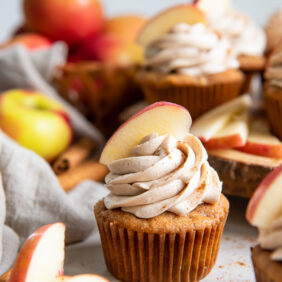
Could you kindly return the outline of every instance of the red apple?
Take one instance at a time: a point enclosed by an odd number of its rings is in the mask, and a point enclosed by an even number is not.
[[[282,166],[280,166],[272,171],[262,182],[256,190],[249,203],[247,209],[246,213],[246,217],[250,224],[262,228],[266,228],[270,226],[272,222],[280,216],[282,212]]]
[[[72,140],[73,134],[69,118],[65,108],[57,102],[37,92],[17,89],[8,91],[2,94],[0,100],[0,127],[5,133],[16,141],[21,145],[36,152],[48,161],[52,161],[68,147]]]
[[[17,44],[22,44],[27,48],[31,50],[33,50],[43,48],[47,48],[51,46],[52,45],[52,41],[48,39],[48,38],[38,34],[32,33],[27,33],[25,34],[21,34],[14,37],[8,41],[0,45],[0,48],[4,48]]]
[[[144,47],[148,45],[153,41],[160,37],[171,29],[177,24],[183,22],[191,25],[196,23],[200,23],[206,24],[206,18],[203,12],[194,5],[188,4],[182,4],[180,5],[174,6],[160,13],[151,19],[144,27],[141,31],[137,39],[137,43]]]
[[[9,281],[12,282],[44,282],[55,281],[56,277],[63,273],[65,226],[61,223],[56,223],[41,227],[30,236],[24,244],[19,253],[14,264]]]
[[[103,26],[103,17],[102,8],[99,0],[66,0],[68,1],[60,0],[24,0],[24,12],[26,17],[26,21],[29,27],[33,30],[43,34],[55,40],[62,40],[71,45],[80,41],[100,31]]]
[[[251,122],[250,132],[245,146],[237,149],[247,153],[266,157],[271,158],[282,158],[282,142],[270,132],[270,125],[266,119],[257,118]]]
[[[179,105],[167,102],[157,102],[145,108],[133,116],[118,129],[110,139],[105,146],[100,159],[100,162],[106,165],[116,160],[129,156],[131,149],[139,143],[143,137],[155,132],[159,134],[159,135],[170,134],[178,139],[184,138],[189,131],[192,121],[190,114],[185,108]]]

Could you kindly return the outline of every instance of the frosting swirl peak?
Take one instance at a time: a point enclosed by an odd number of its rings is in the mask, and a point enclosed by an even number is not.
[[[194,136],[189,134],[183,141],[178,141],[173,137],[169,135],[160,136],[155,133],[145,137],[137,146],[132,149],[130,157],[115,161],[109,165],[110,172],[106,177],[106,186],[111,192],[104,200],[105,206],[109,209],[120,208],[124,211],[131,213],[140,218],[151,218],[157,216],[166,211],[185,216],[199,205],[203,203],[215,203],[219,200],[222,185],[216,172],[209,165],[207,161],[207,153],[199,140]]]

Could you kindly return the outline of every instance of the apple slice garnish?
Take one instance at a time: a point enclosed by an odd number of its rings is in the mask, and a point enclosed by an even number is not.
[[[202,142],[206,142],[210,140],[214,136],[222,130],[230,121],[234,115],[239,113],[246,112],[251,105],[252,104],[252,100],[248,94],[241,96],[210,111],[203,115],[194,122],[191,129],[191,133],[200,138]]]
[[[230,149],[245,146],[246,144],[247,138],[249,131],[249,114],[247,110],[237,115],[234,115],[226,126],[225,126],[208,141],[203,143],[207,150],[215,150]]]
[[[143,28],[139,34],[137,39],[137,43],[144,47],[148,46],[152,42],[168,32],[176,25],[179,23],[186,23],[192,25],[197,23],[201,23],[206,24],[206,18],[203,12],[194,5],[190,4],[181,4],[183,5],[178,5],[170,8],[157,15],[149,21],[147,23]]]
[[[167,102],[157,102],[145,108],[133,116],[118,129],[110,139],[105,146],[100,159],[100,163],[107,165],[116,160],[123,158],[129,157],[131,149],[135,146],[139,144],[143,137],[153,133],[157,133],[160,135],[170,134],[179,140],[183,139],[189,131],[191,126],[192,120],[188,111],[183,107],[179,105]]]
[[[282,143],[277,137],[272,134],[270,130],[270,126],[267,120],[262,118],[258,118],[251,121],[250,132],[245,146],[238,149],[239,150],[246,153],[262,156],[270,158],[278,158],[276,159],[282,158]]]
[[[28,238],[21,249],[17,257],[12,270],[9,282],[46,282],[55,281],[56,277],[63,273],[64,256],[65,254],[64,250],[65,234],[65,225],[61,223],[56,223],[41,227]]]
[[[221,14],[226,12],[231,6],[231,0],[194,0],[194,4],[198,7],[204,12],[208,14],[212,13]]]
[[[267,176],[261,183],[256,190],[249,203],[247,208],[246,215],[248,222],[252,225],[262,228],[266,228],[270,226],[272,222],[280,216],[282,212],[282,166],[280,166],[267,175]]]

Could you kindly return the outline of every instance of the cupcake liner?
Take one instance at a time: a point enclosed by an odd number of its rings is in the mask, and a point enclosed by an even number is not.
[[[241,95],[248,93],[252,92],[251,91],[251,84],[254,77],[257,72],[255,71],[246,71],[244,72],[243,70],[244,76],[245,76],[244,81],[242,85],[241,91]]]
[[[158,85],[150,84],[143,83],[141,86],[145,94],[147,102],[151,104],[158,101],[167,101],[175,103],[180,104],[188,109],[191,115],[194,119],[198,117],[202,114],[212,109],[237,97],[241,90],[242,84],[242,80],[229,82],[213,84],[201,85],[189,85],[185,86],[173,85],[167,85],[167,87],[158,87]]]
[[[216,261],[221,238],[227,215],[212,225],[191,231],[176,233],[152,233],[129,230],[121,226],[119,226],[117,222],[108,220],[107,218],[97,214],[95,209],[97,222],[99,229],[105,260],[109,270],[114,276],[123,281],[197,281],[203,278],[210,272]]]
[[[273,131],[281,140],[282,138],[282,128],[281,123],[282,119],[282,91],[280,91],[281,93],[271,93],[266,86],[265,91],[265,105],[267,113]]]

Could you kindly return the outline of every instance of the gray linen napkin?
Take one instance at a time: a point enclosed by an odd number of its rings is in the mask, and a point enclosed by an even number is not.
[[[69,243],[85,239],[93,230],[97,231],[93,213],[93,205],[108,193],[102,184],[90,181],[86,181],[80,184],[71,192],[67,194],[62,190],[57,179],[48,163],[35,153],[20,146],[0,131],[1,152],[0,157],[0,170],[2,174],[3,184],[0,180],[0,275],[6,271],[13,264],[19,245],[30,234],[41,226],[50,223],[60,221],[65,223],[67,227],[66,236],[66,242]],[[64,104],[70,116],[72,124],[76,133],[89,136],[96,140],[101,147],[104,141],[102,136],[82,115],[59,96],[49,82],[57,65],[65,62],[67,50],[63,43],[56,43],[52,48],[33,51],[29,51],[20,45],[11,47],[0,51],[0,93],[11,88],[25,88],[37,90],[52,98]]]

